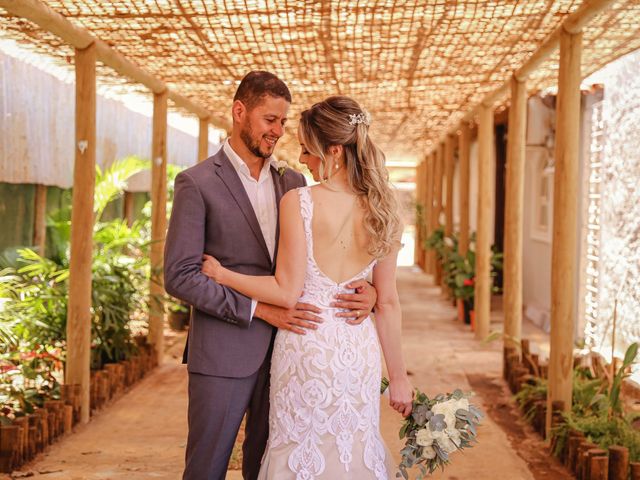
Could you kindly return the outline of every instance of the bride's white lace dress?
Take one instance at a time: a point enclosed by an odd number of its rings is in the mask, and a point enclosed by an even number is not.
[[[313,257],[312,215],[313,205],[309,186],[298,189],[307,245],[307,267],[303,292],[300,301],[316,305],[322,309],[323,324],[303,335],[281,330],[277,333],[272,359],[270,397],[269,439],[258,479],[297,480],[328,479],[392,479],[396,477],[393,461],[384,444],[379,431],[379,419],[381,364],[380,348],[374,324],[369,317],[359,327],[347,324],[344,318],[336,317],[337,309],[330,307],[336,293],[347,293],[345,285],[356,279],[366,278],[374,267],[375,261],[350,280],[338,284],[329,278],[320,270]]]

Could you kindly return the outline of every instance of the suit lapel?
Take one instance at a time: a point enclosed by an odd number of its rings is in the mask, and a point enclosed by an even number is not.
[[[230,193],[238,205],[268,260],[271,262],[270,255],[259,224],[256,216],[245,189],[237,173],[233,167],[230,161],[221,149],[214,159],[216,167],[216,173],[227,187]]]
[[[285,192],[284,193],[283,179],[274,166],[271,166],[270,170],[272,176],[275,193],[275,198],[277,209],[276,233],[274,253],[274,260],[273,264],[275,267],[275,260],[277,256],[279,244],[279,237],[280,215],[280,201]]]

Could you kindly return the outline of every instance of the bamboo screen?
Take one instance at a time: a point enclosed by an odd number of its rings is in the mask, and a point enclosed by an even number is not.
[[[428,146],[454,125],[488,93],[501,85],[534,52],[565,17],[580,6],[580,0],[368,0],[117,0],[44,0],[46,4],[72,22],[84,28],[183,95],[214,112],[228,112],[237,81],[250,69],[272,70],[289,84],[295,99],[290,112],[294,129],[299,110],[331,94],[350,94],[373,114],[372,136],[392,160],[419,161]],[[618,56],[640,47],[640,1],[620,0],[609,10],[595,18],[585,31],[584,74],[590,73]],[[24,19],[13,17],[0,8],[0,30],[6,35],[71,65],[74,51],[51,34]],[[532,90],[555,84],[558,64],[550,60],[533,75]],[[104,66],[98,71],[102,81],[140,89]],[[297,155],[295,134],[291,132],[282,140],[289,155]]]

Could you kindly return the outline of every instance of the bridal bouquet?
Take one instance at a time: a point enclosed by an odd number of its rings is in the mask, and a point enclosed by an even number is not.
[[[476,442],[477,428],[483,415],[481,411],[469,402],[470,394],[464,394],[461,390],[456,390],[451,394],[441,394],[431,399],[425,394],[416,389],[416,395],[414,399],[412,413],[405,421],[399,433],[401,439],[406,438],[405,447],[401,450],[402,460],[399,466],[400,474],[404,479],[408,479],[408,469],[417,466],[420,470],[419,480],[428,474],[433,473],[438,467],[442,468],[449,463],[449,455],[456,451],[471,447],[473,442]],[[382,394],[387,389],[389,382],[385,377],[382,381],[381,390]]]

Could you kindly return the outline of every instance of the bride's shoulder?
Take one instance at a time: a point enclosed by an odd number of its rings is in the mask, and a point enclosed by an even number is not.
[[[281,208],[287,205],[299,205],[300,200],[300,196],[303,190],[310,188],[308,187],[302,186],[304,187],[300,187],[294,188],[286,192],[281,198],[280,203]]]

